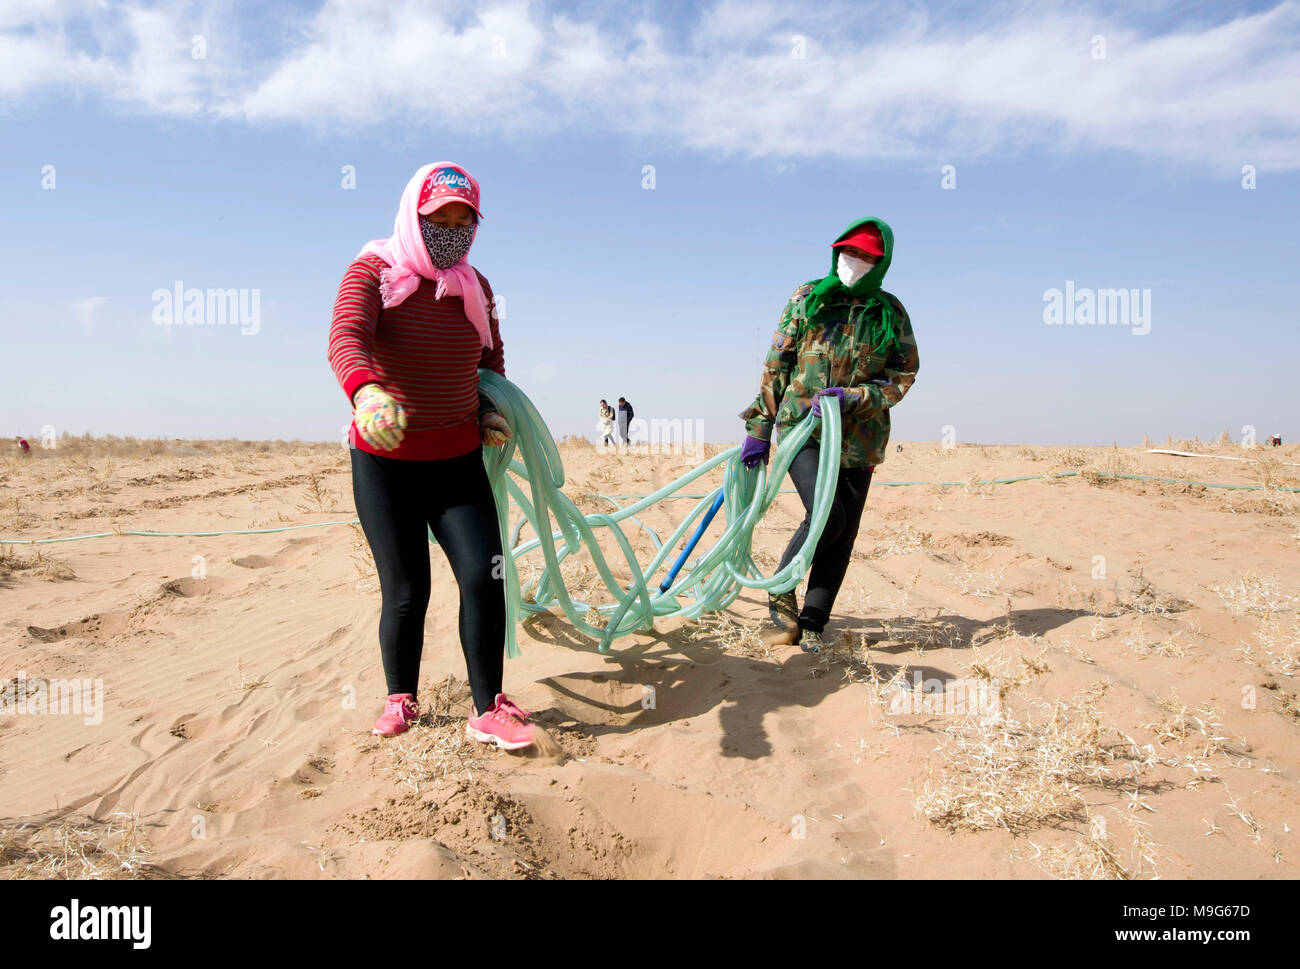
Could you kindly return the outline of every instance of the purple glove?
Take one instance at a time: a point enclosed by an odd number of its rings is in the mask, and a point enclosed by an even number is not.
[[[823,396],[832,395],[837,397],[842,413],[845,407],[845,389],[837,386],[816,392],[812,404],[812,414],[816,417],[821,418],[821,412],[819,398]]]
[[[756,466],[761,459],[765,465],[768,461],[771,443],[748,434],[744,442],[740,456],[742,464],[749,469]]]

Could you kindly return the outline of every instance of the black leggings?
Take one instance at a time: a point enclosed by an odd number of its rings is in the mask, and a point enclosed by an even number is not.
[[[839,470],[835,494],[823,532],[812,560],[804,603],[798,619],[798,627],[820,633],[824,630],[848,567],[873,471],[869,466]],[[788,471],[806,510],[806,514],[787,547],[780,562],[780,568],[784,568],[804,544],[809,531],[819,456],[819,441],[811,438],[796,455]]]
[[[351,448],[353,491],[358,516],[374,557],[381,585],[382,607],[379,631],[382,658],[389,694],[417,692],[426,614],[431,588],[428,528],[445,552],[459,587],[459,632],[475,706],[480,715],[502,690],[505,630],[504,568],[496,508],[479,447],[465,455],[444,460],[418,461],[389,458]]]

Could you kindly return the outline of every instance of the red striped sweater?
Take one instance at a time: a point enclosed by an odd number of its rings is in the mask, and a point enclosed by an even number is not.
[[[349,429],[349,442],[361,450],[386,457],[410,460],[435,460],[463,455],[480,446],[478,382],[477,368],[487,368],[505,376],[502,345],[495,313],[489,316],[494,348],[484,348],[460,297],[434,298],[436,283],[422,278],[417,289],[400,304],[384,310],[379,290],[380,273],[388,264],[371,254],[354,260],[344,275],[334,304],[327,358],[350,403],[361,385],[376,381],[402,405],[408,420],[401,446],[389,452],[371,447],[357,432],[355,422]],[[493,304],[493,294],[485,277],[479,275],[490,308]]]

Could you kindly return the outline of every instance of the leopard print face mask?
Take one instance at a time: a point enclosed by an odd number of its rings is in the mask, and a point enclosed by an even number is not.
[[[476,223],[456,227],[442,226],[420,217],[420,228],[426,248],[435,267],[439,269],[446,269],[458,262],[466,256],[472,244],[477,226]]]

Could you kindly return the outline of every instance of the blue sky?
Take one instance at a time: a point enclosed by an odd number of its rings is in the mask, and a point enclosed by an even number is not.
[[[893,413],[896,438],[934,441],[949,424],[963,443],[1137,443],[1149,435],[1296,434],[1296,225],[1300,218],[1300,4],[991,5],[822,4],[815,21],[775,4],[444,4],[364,0],[347,4],[87,3],[0,3],[0,265],[0,318],[9,373],[0,407],[0,433],[39,436],[41,428],[115,435],[336,440],[350,413],[325,359],[330,310],[342,271],[366,241],[388,235],[401,189],[420,164],[446,158],[462,163],[481,181],[485,219],[470,258],[504,297],[506,371],[537,403],[553,432],[594,435],[596,401],[628,396],[640,416],[702,420],[707,440],[739,441],[771,331],[792,288],[827,271],[830,242],[850,220],[875,214],[894,226],[897,250],[885,286],[906,304],[923,361],[915,388]],[[1079,288],[1150,290],[1150,326],[1046,326],[1043,293],[1070,280]],[[153,294],[181,280],[188,287],[258,291],[259,327],[155,325]],[[955,166],[956,188],[942,188],[942,166]],[[344,166],[355,167],[356,189],[342,188]],[[1243,188],[1243,166],[1254,166],[1254,189]]]

